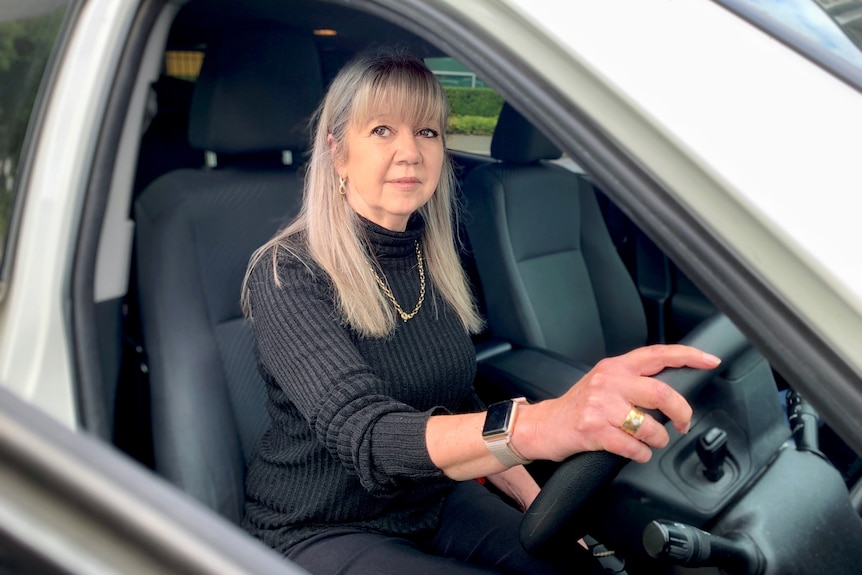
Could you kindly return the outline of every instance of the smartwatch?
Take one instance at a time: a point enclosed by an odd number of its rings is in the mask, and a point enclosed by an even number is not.
[[[527,464],[531,462],[515,450],[511,443],[511,437],[516,419],[518,404],[526,404],[526,399],[522,397],[504,401],[490,405],[487,410],[482,435],[488,449],[502,464],[508,467]]]

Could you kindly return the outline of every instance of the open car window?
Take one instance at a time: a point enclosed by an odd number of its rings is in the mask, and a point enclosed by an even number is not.
[[[449,57],[431,57],[424,60],[443,85],[449,99],[450,109],[450,116],[446,132],[446,143],[448,148],[462,152],[489,156],[491,138],[503,104],[503,98],[476,74],[456,59]]]

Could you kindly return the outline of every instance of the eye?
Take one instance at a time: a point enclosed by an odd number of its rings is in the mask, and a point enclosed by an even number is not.
[[[439,132],[431,128],[424,128],[417,131],[417,135],[421,137],[428,138],[435,138],[439,136]]]
[[[371,134],[373,135],[385,137],[391,133],[391,129],[386,126],[377,126],[371,130]]]

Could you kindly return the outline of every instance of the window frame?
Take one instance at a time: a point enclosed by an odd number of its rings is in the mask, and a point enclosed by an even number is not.
[[[66,4],[65,13],[56,34],[35,95],[17,159],[17,165],[14,171],[14,183],[11,189],[11,197],[5,237],[0,238],[0,302],[5,298],[14,265],[16,249],[23,209],[26,198],[22,190],[28,189],[32,171],[33,154],[46,114],[46,103],[59,69],[60,56],[68,42],[71,34],[71,25],[80,9],[80,4],[74,0],[64,0]]]

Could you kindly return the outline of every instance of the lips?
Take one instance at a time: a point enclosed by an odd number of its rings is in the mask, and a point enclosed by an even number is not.
[[[416,189],[421,183],[419,179],[414,177],[403,177],[389,180],[389,184],[393,186],[397,189],[403,191],[410,191]]]

